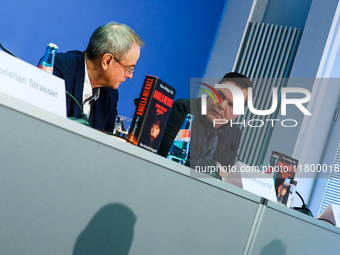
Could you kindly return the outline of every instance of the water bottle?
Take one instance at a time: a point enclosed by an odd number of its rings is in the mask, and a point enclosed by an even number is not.
[[[51,74],[53,73],[53,69],[55,56],[56,53],[58,48],[57,45],[53,44],[54,43],[49,43],[46,48],[46,49],[45,53],[43,57],[40,61],[38,67],[39,68],[46,71]]]
[[[297,181],[292,180],[287,178],[284,181],[279,192],[278,199],[278,203],[283,204],[290,208],[293,208],[293,201],[295,193],[295,189],[296,187]]]
[[[291,180],[290,182],[290,186],[289,193],[286,206],[293,209],[294,207],[294,200],[296,189],[297,181]]]
[[[171,160],[179,163],[185,165],[185,164],[187,160],[189,151],[190,143],[190,139],[192,124],[194,116],[191,114],[187,114],[183,123],[169,151],[167,158]]]

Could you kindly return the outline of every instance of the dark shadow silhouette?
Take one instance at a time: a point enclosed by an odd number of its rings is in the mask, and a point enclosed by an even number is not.
[[[136,217],[132,210],[120,203],[112,203],[101,208],[94,216],[83,231],[79,235],[74,246],[73,255],[98,255],[115,254],[119,255],[128,254],[130,249],[133,238],[134,228]]]
[[[269,244],[262,248],[260,255],[274,255],[272,254],[279,255],[285,255],[287,254],[286,247],[282,241],[278,239],[272,240]]]

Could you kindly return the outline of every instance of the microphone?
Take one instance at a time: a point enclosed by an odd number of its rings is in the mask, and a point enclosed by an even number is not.
[[[68,118],[73,120],[79,123],[89,126],[91,126],[89,122],[88,121],[86,114],[84,113],[82,108],[78,101],[75,99],[73,95],[71,95],[67,90],[66,93],[77,106],[80,112],[80,118],[72,117],[68,117]]]
[[[313,215],[311,211],[309,210],[307,205],[301,195],[298,191],[296,191],[294,192],[298,195],[302,202],[302,206],[300,207],[294,207],[293,209],[305,214],[310,216],[313,217]],[[319,218],[319,220],[324,220],[320,218]],[[334,225],[333,222],[332,224]]]
[[[18,58],[16,55],[7,49],[0,43],[0,47],[7,53],[17,58]]]
[[[134,101],[135,106],[138,107],[139,102],[139,98],[135,98]]]
[[[240,159],[238,154],[236,150],[237,150],[237,149],[234,143],[231,143],[230,146],[230,148],[232,151],[236,156],[238,160],[238,161],[242,162]]]

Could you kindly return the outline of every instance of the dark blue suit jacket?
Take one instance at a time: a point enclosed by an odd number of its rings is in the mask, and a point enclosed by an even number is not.
[[[187,113],[193,114],[194,116],[190,141],[190,148],[189,159],[186,163],[186,165],[195,168],[195,166],[208,166],[212,165],[216,166],[216,160],[223,166],[233,166],[235,162],[235,154],[230,147],[233,143],[237,150],[239,146],[241,133],[239,127],[235,125],[231,127],[228,123],[221,127],[224,131],[219,136],[216,150],[214,155],[209,164],[199,153],[203,153],[202,149],[204,144],[204,138],[206,135],[207,124],[208,122],[206,116],[201,114],[201,98],[196,98],[194,99],[180,99],[175,101],[172,108],[162,140],[158,154],[166,157],[171,146],[184,120]]]
[[[64,53],[57,53],[55,59],[53,74],[65,80],[66,90],[73,95],[80,104],[82,103],[82,99],[85,74],[85,61],[84,52],[76,51],[71,51]],[[114,127],[115,119],[117,112],[118,90],[106,87],[100,87],[100,97],[94,104],[95,115],[94,113],[93,127],[100,130],[103,130],[112,132]],[[66,98],[67,106],[67,117],[79,117],[80,112],[75,102],[69,97]]]

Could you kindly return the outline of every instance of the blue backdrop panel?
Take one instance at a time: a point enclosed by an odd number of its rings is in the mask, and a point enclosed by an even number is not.
[[[177,92],[176,98],[182,98],[189,97],[189,90],[190,78],[202,77],[226,0],[198,1],[190,0],[182,1],[178,0],[150,1],[106,1],[102,0],[92,1],[80,1],[58,0],[52,2],[43,0],[28,1],[22,0],[13,1],[2,1],[0,11],[0,42],[23,60],[35,65],[43,54],[47,43],[52,42],[59,46],[58,52],[63,52],[74,49],[85,50],[90,36],[97,27],[112,21],[128,24],[132,28],[141,36],[145,43],[141,53],[141,58],[137,64],[133,79],[127,81],[119,86],[120,98],[118,109],[120,114],[132,117],[134,110],[133,98],[138,97],[146,74],[157,76],[170,85],[176,88]]]

